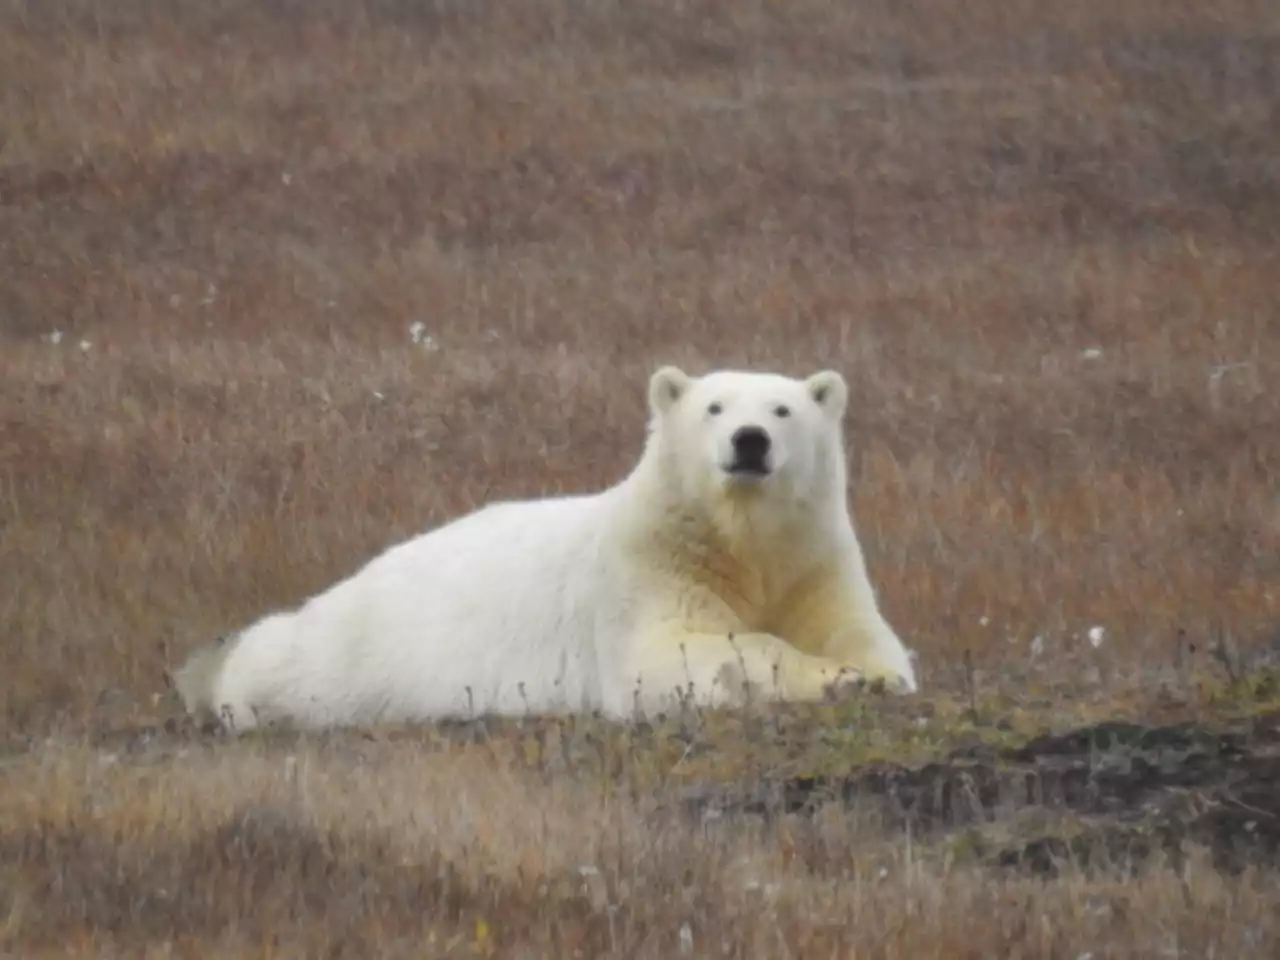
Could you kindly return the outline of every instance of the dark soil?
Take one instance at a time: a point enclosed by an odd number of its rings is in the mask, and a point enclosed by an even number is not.
[[[1275,864],[1280,853],[1280,710],[1247,719],[1214,725],[1187,723],[1162,726],[1110,721],[1037,738],[1016,747],[976,746],[953,750],[939,760],[915,768],[881,763],[840,776],[798,777],[769,782],[745,792],[722,788],[697,788],[685,798],[690,810],[700,816],[807,816],[833,803],[875,809],[887,822],[925,841],[932,839],[997,866],[1028,869],[1039,874],[1055,873],[1066,860],[1078,866],[1136,866],[1162,855],[1179,863],[1190,843],[1208,847],[1218,868],[1236,872],[1248,865]],[[1019,835],[1016,816],[1034,808],[1072,825],[1066,836],[1053,831]]]

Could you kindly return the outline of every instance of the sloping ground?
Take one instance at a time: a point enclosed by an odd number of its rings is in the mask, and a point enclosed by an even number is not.
[[[752,956],[866,951],[883,957],[1077,956],[1099,946],[1111,956],[1144,956],[1170,948],[1263,956],[1280,944],[1280,789],[1280,674],[1267,667],[1231,681],[1202,677],[1181,697],[1156,689],[1147,702],[1100,704],[1077,688],[1057,687],[1059,711],[1011,709],[1004,694],[898,699],[873,696],[815,707],[674,716],[626,727],[587,718],[496,720],[312,734],[266,730],[236,738],[198,727],[166,700],[148,724],[91,734],[11,741],[0,763],[0,948],[27,956],[116,954],[281,956],[684,956],[687,935],[708,946],[693,955]]]
[[[1038,873],[1058,872],[1062,864],[1111,867],[1139,864],[1163,853],[1177,866],[1190,843],[1209,848],[1215,867],[1238,871],[1247,865],[1274,866],[1280,850],[1280,710],[1223,723],[1152,725],[1128,722],[1105,722],[1033,739],[1018,746],[973,746],[951,751],[938,760],[913,767],[883,763],[842,776],[794,777],[766,784],[744,795],[735,789],[697,789],[686,802],[700,816],[810,814],[831,803],[872,808],[894,829],[909,830],[922,843],[934,842],[946,853],[995,865],[1026,867]]]

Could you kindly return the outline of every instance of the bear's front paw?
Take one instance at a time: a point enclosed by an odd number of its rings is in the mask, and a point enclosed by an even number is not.
[[[826,683],[824,690],[828,698],[837,699],[854,694],[869,693],[879,695],[906,695],[915,692],[916,687],[911,679],[896,673],[881,673],[869,674],[861,669],[849,666],[840,669],[834,678]]]
[[[917,687],[913,679],[898,673],[877,673],[870,675],[867,679],[868,688],[871,692],[879,694],[906,695],[916,692]]]
[[[838,670],[833,678],[828,681],[824,687],[825,698],[831,700],[839,700],[865,691],[867,687],[867,679],[862,670],[854,667],[843,667]]]
[[[907,695],[917,692],[917,685],[913,680],[899,674],[891,674],[877,679],[883,690],[889,693],[897,695]]]

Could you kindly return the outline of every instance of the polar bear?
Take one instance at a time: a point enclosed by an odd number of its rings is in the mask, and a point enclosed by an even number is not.
[[[668,711],[684,702],[712,708],[758,700],[815,701],[872,683],[903,694],[919,689],[909,653],[879,610],[847,505],[842,423],[847,401],[847,382],[830,369],[802,379],[766,372],[722,370],[695,377],[669,365],[654,372],[649,381],[649,428],[642,454],[629,475],[596,493],[494,503],[392,547],[346,578],[291,611],[270,613],[237,635],[197,651],[173,678],[187,709],[243,730],[271,722],[306,728],[536,713],[597,712],[616,721]]]

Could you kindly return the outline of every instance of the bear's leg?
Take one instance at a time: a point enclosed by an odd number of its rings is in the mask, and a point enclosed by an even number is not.
[[[674,629],[649,633],[636,647],[636,659],[629,675],[636,681],[632,699],[645,710],[662,709],[681,700],[704,706],[739,704],[750,700],[810,702],[862,685],[862,673],[851,666],[823,656],[808,655],[776,636],[767,633],[713,634]]]
[[[171,679],[187,712],[196,717],[216,716],[216,707],[213,701],[215,687],[227,656],[232,646],[225,636],[219,636],[214,641],[195,650],[180,668],[171,674]]]
[[[195,650],[181,667],[169,676],[187,712],[201,722],[214,718],[225,730],[246,731],[259,725],[243,682],[232,682],[230,690],[226,684],[228,661],[242,643],[245,633],[218,637],[214,641]]]
[[[840,662],[860,670],[868,684],[882,683],[888,692],[907,694],[919,691],[917,677],[908,650],[879,610],[863,566],[855,565],[834,575],[829,571],[798,586],[782,607],[784,612],[772,626],[800,651]]]

